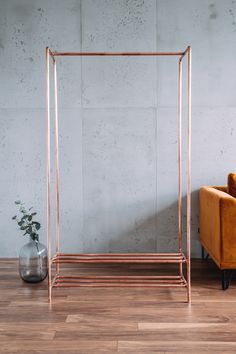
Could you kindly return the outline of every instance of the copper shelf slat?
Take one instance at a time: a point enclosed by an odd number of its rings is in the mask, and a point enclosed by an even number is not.
[[[99,254],[67,255],[66,254],[60,255],[60,254],[53,257],[52,262],[56,264],[65,263],[69,263],[67,264],[74,263],[185,263],[187,258],[182,254],[164,255],[166,254],[153,255],[153,254],[149,256],[148,254],[144,255],[134,254],[131,255],[127,254],[105,254],[101,255]]]
[[[104,259],[98,258],[100,259],[65,259],[57,260],[57,259],[52,262],[56,264],[59,263],[61,264],[64,263],[70,264],[69,263],[75,264],[78,263],[140,263],[152,263],[150,264],[159,263],[184,263],[187,261],[184,259],[167,259],[169,260],[163,259],[121,259],[117,258],[109,259]]]
[[[118,279],[120,278],[125,279],[140,279],[140,275],[100,275],[96,277],[108,279],[116,277],[114,278]],[[172,279],[179,280],[181,277],[179,275],[173,276],[169,275],[165,276],[153,276],[147,275],[149,276],[144,276],[146,280],[147,279],[151,279],[149,280],[156,279],[167,279],[165,280]],[[92,275],[69,276],[65,275],[56,275],[56,278],[64,279],[62,278],[71,279],[78,279],[76,278],[83,279],[81,278],[90,279],[94,279],[94,276]]]
[[[169,256],[184,255],[181,253],[86,253],[88,254],[82,253],[57,253],[57,255],[62,256],[110,256],[114,255],[125,256],[149,256],[147,257],[154,256]]]
[[[54,284],[54,288],[59,287],[165,287],[163,288],[170,287],[174,287],[172,288],[181,287],[186,287],[186,285],[184,284],[163,283],[152,283],[144,282],[134,283],[130,282],[126,283],[122,282],[119,283],[115,279],[113,283],[102,282],[96,283],[97,282],[86,283],[82,282],[74,283],[56,283]]]

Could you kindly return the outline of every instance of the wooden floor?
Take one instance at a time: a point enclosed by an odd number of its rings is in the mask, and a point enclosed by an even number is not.
[[[53,305],[49,307],[47,301],[47,286],[46,282],[39,284],[25,284],[19,279],[17,271],[17,263],[13,260],[0,260],[0,353],[35,353],[66,354],[89,353],[172,353],[236,353],[236,279],[232,284],[229,290],[223,292],[220,288],[220,273],[211,261],[193,260],[192,265],[192,293],[193,301],[191,306],[185,303],[186,295],[185,289],[125,288],[80,288],[58,289],[53,290]],[[118,266],[102,268],[93,266],[79,269],[86,274],[94,272],[105,274],[128,272],[133,274],[137,272],[156,274],[156,268],[135,266]]]

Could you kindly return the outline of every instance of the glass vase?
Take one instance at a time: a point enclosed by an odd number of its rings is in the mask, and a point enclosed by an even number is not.
[[[42,281],[46,278],[47,274],[47,249],[43,244],[38,241],[30,239],[30,241],[21,248],[19,256],[19,272],[20,276],[25,282],[32,283],[36,283]]]

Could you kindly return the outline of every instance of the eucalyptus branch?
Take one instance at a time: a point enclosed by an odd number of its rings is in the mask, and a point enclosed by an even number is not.
[[[34,220],[35,215],[38,213],[30,211],[34,208],[32,206],[28,209],[25,208],[24,203],[23,203],[19,200],[18,200],[14,202],[16,203],[15,204],[19,206],[19,212],[23,214],[24,215],[19,218],[16,214],[11,218],[16,221],[21,231],[25,231],[24,232],[23,236],[28,235],[30,236],[32,240],[38,242],[39,236],[38,231],[41,227],[40,223]]]

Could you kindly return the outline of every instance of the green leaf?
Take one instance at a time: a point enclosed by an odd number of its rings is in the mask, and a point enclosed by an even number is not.
[[[17,217],[17,215],[16,215],[12,217],[12,220],[15,220]]]
[[[30,215],[33,216],[37,215],[37,213],[35,212]]]
[[[37,242],[38,242],[38,234],[33,232],[33,233],[30,234],[30,236],[32,239],[33,240]]]
[[[20,200],[16,200],[15,203],[17,205],[21,204],[21,201]]]
[[[38,222],[32,222],[33,226],[34,224],[37,231],[38,230],[41,228],[41,224]]]
[[[30,226],[26,225],[23,225],[19,228],[22,230],[28,230],[26,229]]]
[[[31,221],[32,220],[32,216],[30,214],[28,217],[28,221]]]
[[[25,220],[28,216],[29,215],[24,215],[23,217],[22,215],[21,221]]]
[[[18,222],[18,225],[21,226],[24,224],[24,220],[23,222],[22,220]]]

